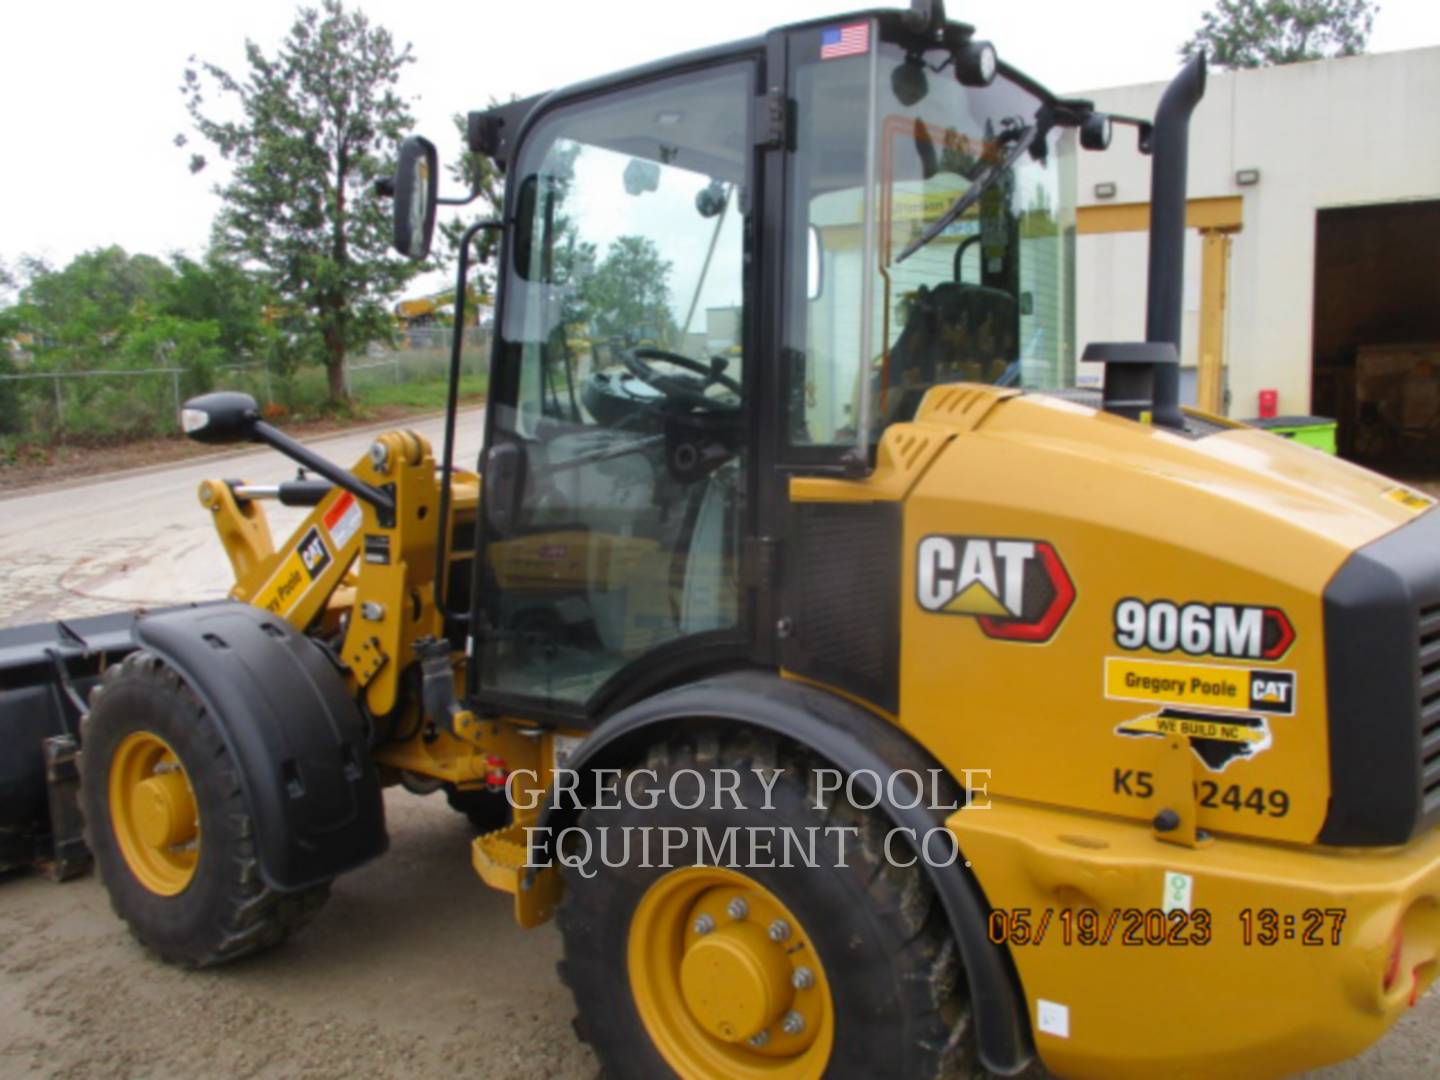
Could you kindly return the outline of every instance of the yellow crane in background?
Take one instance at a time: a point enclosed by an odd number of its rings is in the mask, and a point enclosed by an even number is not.
[[[405,329],[436,325],[448,325],[453,315],[455,293],[453,289],[448,288],[434,293],[398,301],[394,309],[395,318]],[[465,325],[478,327],[481,309],[489,310],[491,306],[473,285],[467,286]]]

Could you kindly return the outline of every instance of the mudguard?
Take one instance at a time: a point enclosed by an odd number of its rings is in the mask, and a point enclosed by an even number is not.
[[[291,891],[326,881],[383,853],[388,845],[380,783],[368,751],[366,724],[337,667],[320,647],[281,619],[248,604],[231,602],[140,618],[134,629],[137,645],[167,660],[201,699],[222,730],[252,812],[260,873],[267,886]]]
[[[602,723],[567,760],[566,767],[581,773],[633,763],[667,728],[702,719],[729,721],[780,735],[805,747],[847,775],[855,776],[858,791],[870,777],[879,781],[879,790],[868,792],[896,827],[913,829],[918,837],[943,824],[946,814],[928,807],[924,798],[907,807],[891,798],[890,774],[904,770],[941,778],[940,803],[963,801],[961,788],[926,750],[896,726],[837,695],[765,672],[731,673],[658,694],[621,711]],[[991,942],[988,935],[989,906],[979,885],[960,858],[947,867],[930,865],[921,859],[944,906],[966,969],[981,1061],[989,1071],[1007,1076],[1022,1070],[1034,1054],[1027,1006],[1012,959],[1005,948]],[[537,837],[554,837],[574,822],[580,812],[572,805],[557,806],[553,792],[538,821]],[[530,859],[532,866],[543,864],[550,853],[538,844]]]

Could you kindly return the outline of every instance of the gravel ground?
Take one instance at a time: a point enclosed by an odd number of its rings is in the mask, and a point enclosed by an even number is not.
[[[330,900],[311,926],[284,946],[220,969],[190,973],[165,965],[141,948],[115,917],[96,876],[60,885],[27,873],[0,882],[0,1075],[82,1078],[214,1077],[245,1078],[441,1077],[466,1072],[528,1080],[595,1077],[598,1067],[571,1030],[572,1000],[554,973],[560,938],[551,927],[525,932],[512,923],[510,898],[485,888],[468,865],[469,825],[437,796],[425,800],[398,790],[386,796],[392,848],[390,854],[337,882]]]

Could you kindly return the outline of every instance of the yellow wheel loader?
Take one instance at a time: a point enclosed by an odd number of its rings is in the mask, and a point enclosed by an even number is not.
[[[472,238],[499,230],[498,307],[480,468],[454,467],[454,378],[444,446],[395,430],[343,468],[267,426],[248,397],[216,393],[186,404],[184,430],[205,443],[264,441],[310,474],[275,486],[215,478],[199,488],[235,572],[229,601],[0,633],[0,803],[4,860],[75,872],[91,855],[118,912],[141,942],[175,963],[211,965],[277,942],[317,913],[333,880],[385,851],[384,787],[443,793],[478,826],[469,858],[485,883],[511,894],[522,926],[557,919],[582,1034],[612,1076],[705,1078],[926,1077],[1043,1066],[1062,1077],[1280,1076],[1350,1056],[1379,1038],[1433,981],[1440,933],[1440,515],[1426,495],[1288,441],[1179,404],[1178,354],[1188,120],[1205,89],[1203,57],[1181,70],[1150,120],[1105,115],[1023,76],[935,1],[808,22],[471,115],[467,142],[505,173],[502,217],[472,227],[459,259],[458,328]],[[1118,125],[1154,160],[1146,342],[1088,344],[1074,341],[1075,158],[1106,150]],[[412,137],[391,180],[397,250],[426,258],[439,198],[436,148]],[[267,498],[311,508],[295,534],[277,544],[263,510]],[[1080,353],[1105,365],[1102,392],[1073,388]]]

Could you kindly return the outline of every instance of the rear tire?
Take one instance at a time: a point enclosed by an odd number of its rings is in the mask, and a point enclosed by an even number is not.
[[[188,967],[202,967],[227,962],[279,943],[308,923],[328,898],[329,882],[294,892],[279,892],[264,885],[259,872],[251,811],[218,723],[178,673],[161,658],[142,649],[110,669],[92,695],[90,710],[82,724],[81,799],[86,838],[116,914],[126,922],[135,938],[166,961]],[[160,819],[174,831],[187,829],[184,845],[155,841],[156,817],[137,788],[157,781],[189,796],[177,795],[182,811]],[[156,764],[136,763],[136,746],[149,750]],[[177,771],[186,788],[174,783]]]
[[[577,824],[591,834],[606,826],[613,845],[620,829],[650,826],[657,853],[661,826],[681,826],[691,837],[664,868],[658,854],[613,868],[593,857],[583,872],[564,867],[565,892],[557,917],[565,949],[561,972],[578,1005],[577,1031],[594,1049],[608,1077],[791,1077],[922,1078],[968,1075],[974,1059],[968,1028],[969,1006],[958,954],[941,904],[921,866],[902,868],[885,859],[884,839],[891,825],[876,813],[858,810],[839,793],[819,810],[813,771],[823,763],[791,744],[734,727],[719,732],[680,736],[652,748],[643,766],[657,775],[641,787],[661,792],[656,808],[586,809]],[[757,1043],[712,1014],[709,1029],[727,1028],[729,1040],[705,1033],[706,990],[693,1001],[684,981],[702,898],[669,925],[651,922],[648,913],[690,875],[715,875],[714,929],[725,930],[733,889],[749,890],[751,912],[774,901],[798,922],[785,947],[802,942],[820,963],[816,978],[829,997],[828,1052],[820,1041],[777,1061],[783,1038],[778,1016]],[[700,858],[694,830],[703,829],[712,852],[733,825],[744,839],[747,828],[776,828],[772,866],[745,867],[749,841],[737,848],[739,875],[693,868]],[[670,779],[682,770],[739,769],[741,808],[714,809],[714,798],[689,811],[669,801]],[[782,866],[780,830],[788,827],[803,839],[816,827],[816,865]],[[656,994],[655,962],[642,959],[665,950],[685,960],[670,992]],[[750,769],[783,769],[765,810],[765,792]],[[757,968],[773,963],[762,940],[753,953]],[[842,858],[830,826],[849,829]],[[652,937],[632,941],[636,927],[655,929]],[[781,1010],[802,1008],[799,995]],[[743,1002],[733,1014],[755,1015]],[[698,1024],[688,1023],[681,1008],[690,1010]]]

